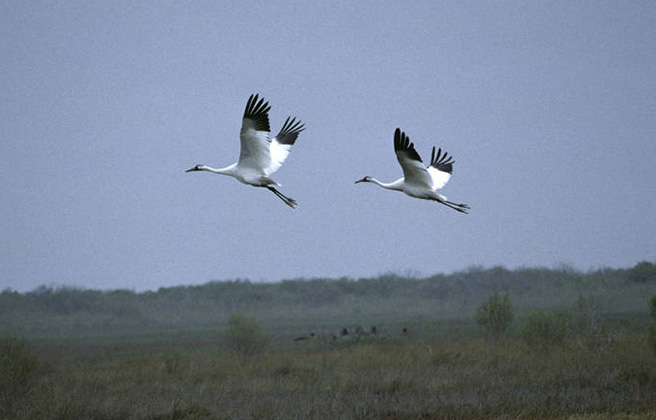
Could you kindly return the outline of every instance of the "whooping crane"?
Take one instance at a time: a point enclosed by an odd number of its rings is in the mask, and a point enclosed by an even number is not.
[[[293,209],[297,204],[295,200],[284,195],[272,186],[281,186],[269,176],[281,166],[287,157],[298,136],[305,128],[301,121],[289,116],[280,131],[274,138],[270,139],[270,129],[268,113],[270,109],[269,103],[256,94],[250,96],[244,112],[240,134],[241,149],[238,162],[224,168],[214,168],[203,165],[196,165],[185,172],[200,171],[208,171],[213,173],[231,176],[243,183],[256,187],[267,188]]]
[[[383,183],[370,176],[366,176],[354,183],[370,182],[390,190],[401,191],[412,197],[436,201],[462,213],[466,213],[470,206],[466,204],[458,204],[448,201],[446,197],[435,192],[446,184],[451,176],[454,162],[445,151],[442,155],[441,147],[436,153],[433,146],[430,165],[426,167],[407,135],[397,127],[394,137],[394,147],[397,159],[402,168],[404,177],[390,183]]]

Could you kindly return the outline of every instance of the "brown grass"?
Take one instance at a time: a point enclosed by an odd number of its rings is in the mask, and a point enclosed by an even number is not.
[[[102,353],[103,360],[61,364],[53,363],[36,379],[30,392],[23,394],[6,418],[25,419],[439,419],[512,419],[563,418],[578,420],[656,418],[656,360],[643,335],[622,338],[613,342],[582,346],[574,341],[539,351],[516,340],[503,341],[496,345],[480,340],[383,344],[363,343],[342,349],[268,353],[244,367],[232,355],[200,349],[174,347],[161,353]]]

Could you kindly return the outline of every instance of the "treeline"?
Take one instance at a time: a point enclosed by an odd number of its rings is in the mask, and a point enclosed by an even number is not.
[[[255,283],[248,281],[214,281],[201,285],[160,288],[156,291],[136,292],[128,290],[101,291],[64,286],[60,287],[42,286],[25,294],[7,290],[0,293],[0,333],[27,333],[31,331],[69,331],[89,327],[105,329],[167,327],[183,328],[215,325],[226,320],[231,313],[259,314],[265,317],[291,317],[293,313],[316,314],[320,317],[352,310],[364,317],[368,311],[381,311],[381,305],[414,315],[435,307],[433,314],[439,316],[441,308],[456,307],[469,312],[492,293],[508,293],[518,305],[535,306],[539,309],[566,303],[562,298],[570,297],[570,303],[579,296],[605,292],[598,298],[607,300],[609,305],[630,306],[633,302],[623,301],[619,294],[629,288],[638,296],[644,295],[644,286],[656,285],[656,263],[642,262],[629,269],[604,269],[582,272],[567,266],[556,268],[523,268],[512,270],[501,267],[485,268],[473,267],[464,271],[421,278],[415,278],[392,274],[385,274],[373,278],[307,279],[286,280],[278,283]],[[618,307],[607,310],[622,310]]]

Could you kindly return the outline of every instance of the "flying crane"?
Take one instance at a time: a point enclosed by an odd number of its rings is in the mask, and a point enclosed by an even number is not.
[[[466,213],[470,206],[466,204],[458,204],[448,201],[446,197],[435,191],[441,189],[450,179],[455,161],[445,151],[442,155],[441,148],[436,151],[433,146],[429,167],[425,166],[407,135],[397,127],[394,137],[394,147],[397,159],[402,168],[404,177],[390,183],[384,183],[370,176],[366,176],[354,183],[367,182],[373,183],[383,188],[403,192],[409,196],[421,199],[433,200],[462,213]]]
[[[240,136],[241,149],[238,162],[223,168],[214,168],[203,165],[196,165],[185,172],[200,171],[206,171],[218,174],[232,176],[242,183],[256,187],[266,188],[273,193],[291,207],[295,208],[297,204],[295,200],[284,195],[273,186],[281,186],[269,176],[280,168],[287,157],[298,136],[305,128],[301,121],[291,117],[287,118],[281,130],[274,138],[270,138],[270,129],[268,113],[271,107],[267,101],[255,94],[250,96],[247,102],[242,121]]]

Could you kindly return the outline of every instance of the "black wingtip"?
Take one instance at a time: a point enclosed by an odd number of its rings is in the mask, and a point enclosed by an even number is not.
[[[294,117],[288,116],[279,134],[284,134],[299,133],[305,130],[305,124],[298,120]]]
[[[395,133],[394,140],[394,144],[395,152],[407,152],[410,158],[417,161],[422,162],[421,158],[414,147],[414,144],[410,140],[409,136],[399,129],[401,128],[396,128]]]
[[[275,138],[280,144],[293,145],[301,132],[305,130],[305,125],[299,120],[294,117],[288,116],[282,128]]]
[[[258,94],[251,94],[247,102],[244,113],[243,118],[247,118],[254,121],[256,130],[269,132],[270,128],[268,114],[271,108],[268,102],[264,98],[260,98]]]
[[[401,128],[396,128],[394,135],[394,145],[395,151],[402,151],[407,149],[407,145],[409,141],[409,139],[404,132],[399,129]]]
[[[443,172],[452,173],[453,169],[453,165],[455,162],[452,157],[448,155],[446,151],[443,152],[439,147],[435,153],[435,147],[433,147],[433,151],[431,157],[431,162],[430,166],[434,167],[439,170]]]

